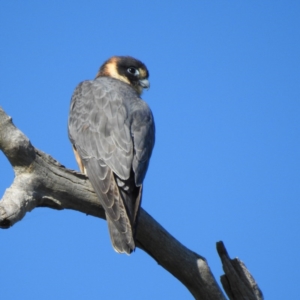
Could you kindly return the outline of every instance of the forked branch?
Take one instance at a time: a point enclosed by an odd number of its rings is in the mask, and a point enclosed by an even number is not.
[[[0,228],[9,228],[22,219],[26,213],[37,207],[48,207],[54,209],[72,209],[104,219],[105,214],[86,176],[78,172],[67,169],[48,155],[33,147],[27,137],[13,125],[12,120],[0,107],[0,148],[11,163],[15,173],[15,177],[11,186],[6,190],[0,203]],[[211,300],[226,299],[209,268],[205,258],[188,249],[171,235],[145,211],[141,208],[137,233],[137,246],[146,252],[162,266],[186,286],[196,299]],[[253,278],[252,285],[247,285],[243,278],[242,283],[234,277],[228,275],[227,267],[229,258],[227,260],[224,249],[218,247],[219,253],[223,263],[226,279],[222,279],[224,288],[230,299],[262,299],[262,295],[256,292],[257,298],[253,298],[249,290],[258,288]],[[231,282],[237,282],[238,287],[242,284],[247,286],[246,293],[246,298],[240,298],[241,292],[236,294],[236,289]]]

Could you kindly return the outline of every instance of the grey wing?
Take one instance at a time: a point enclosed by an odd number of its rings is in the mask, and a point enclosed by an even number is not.
[[[130,253],[134,248],[133,231],[130,220],[127,214],[125,205],[121,197],[115,180],[114,173],[118,175],[121,179],[128,179],[132,168],[133,150],[133,145],[129,127],[127,122],[128,116],[127,110],[122,101],[121,95],[117,93],[113,82],[105,80],[100,80],[96,81],[87,81],[80,84],[76,89],[72,98],[69,119],[69,136],[72,143],[79,154],[87,171],[87,174],[106,212],[111,236],[116,231],[122,234],[114,241],[112,237],[113,245],[116,251]]]
[[[127,123],[128,113],[126,108],[123,103],[120,93],[116,92],[115,85],[117,83],[103,80],[96,81],[86,81],[81,83],[76,89],[72,98],[69,119],[69,136],[72,142],[76,147],[83,160],[88,159],[92,157],[98,159],[102,159],[120,178],[125,179],[129,178],[133,156],[133,145],[129,127]]]
[[[106,84],[99,80],[97,81],[86,81],[81,83],[76,89],[72,97],[70,114],[69,119],[69,137],[73,145],[77,148],[80,155],[84,160],[91,158],[95,158],[104,161],[106,165],[110,167],[114,173],[124,180],[128,179],[133,168],[135,176],[135,182],[137,186],[141,185],[145,176],[154,145],[155,141],[155,128],[153,116],[151,110],[145,102],[137,97],[136,93],[129,93],[128,90],[122,93],[116,91],[117,82],[113,81]],[[124,103],[122,97],[135,98],[132,104]]]
[[[137,214],[140,206],[142,190],[142,183],[146,173],[154,144],[155,130],[153,116],[147,104],[138,97],[131,87],[116,80],[105,78],[100,78],[94,81],[85,81],[76,88],[72,98],[69,119],[69,137],[75,149],[83,163],[93,187],[106,212],[112,242],[116,251],[130,253],[135,247],[133,237]]]
[[[134,145],[134,154],[132,166],[133,170],[135,174],[135,180],[137,186],[142,185],[142,183],[146,174],[154,145],[155,141],[155,128],[153,116],[151,110],[145,102],[141,101],[140,108],[132,113],[132,117],[131,132],[133,137]]]

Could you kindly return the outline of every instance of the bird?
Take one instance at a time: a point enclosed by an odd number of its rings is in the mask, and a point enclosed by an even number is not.
[[[144,89],[150,89],[149,72],[144,63],[130,56],[113,56],[104,62],[100,68],[94,80],[85,80],[76,87],[71,99],[68,123],[68,135],[71,142],[77,163],[81,172],[86,174],[99,200],[105,211],[112,246],[116,252],[130,254],[135,250],[136,245],[135,236],[142,197],[143,183],[148,167],[155,141],[155,125],[152,111],[146,102],[141,99],[141,95]]]

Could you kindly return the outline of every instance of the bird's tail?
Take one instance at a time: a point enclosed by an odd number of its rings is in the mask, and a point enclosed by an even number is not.
[[[119,220],[113,220],[106,214],[109,230],[111,242],[113,247],[116,252],[130,254],[135,248],[135,231],[137,223],[137,217],[139,210],[141,201],[142,191],[142,186],[136,186],[134,180],[134,176],[133,171],[131,175],[127,180],[123,180],[114,174],[115,180],[118,187],[119,199],[118,203],[124,207],[124,209],[121,213]],[[122,216],[123,211],[127,216]],[[124,222],[122,226],[120,222]],[[123,228],[123,230],[119,229]]]
[[[113,221],[111,221],[108,215],[106,215],[110,236],[111,242],[113,247],[116,252],[121,253],[125,253],[129,255],[135,248],[135,243],[133,237],[132,232],[126,232],[122,233],[118,230]]]

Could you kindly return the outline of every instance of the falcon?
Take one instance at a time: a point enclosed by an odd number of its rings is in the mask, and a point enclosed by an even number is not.
[[[144,89],[150,87],[148,79],[149,73],[145,65],[140,61],[129,56],[114,56],[106,61],[100,68],[95,79],[81,82],[74,91],[71,101],[68,123],[68,135],[73,147],[75,157],[81,171],[87,175],[105,211],[112,245],[116,252],[130,254],[135,248],[135,235],[138,217],[142,196],[143,183],[149,163],[155,140],[155,127],[152,113],[148,105],[140,97]]]

